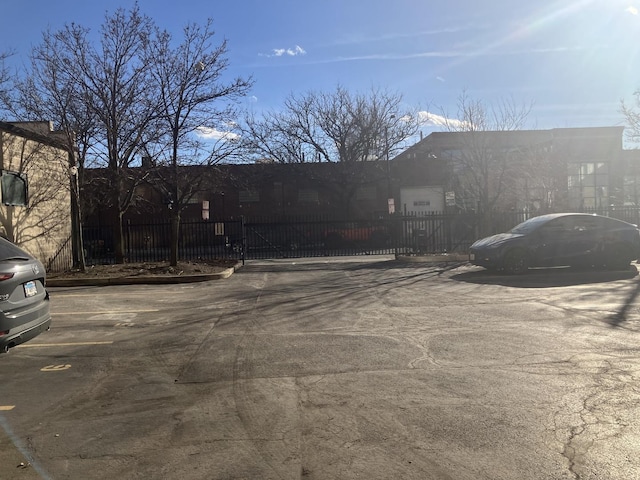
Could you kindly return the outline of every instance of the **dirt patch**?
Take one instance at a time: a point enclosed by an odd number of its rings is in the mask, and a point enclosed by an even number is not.
[[[63,272],[54,272],[48,273],[47,277],[51,279],[59,278],[110,278],[144,276],[171,276],[213,274],[221,272],[236,265],[237,261],[233,260],[220,259],[200,262],[178,262],[177,266],[170,266],[168,262],[154,262],[132,263],[87,266],[86,271],[75,270],[71,270]]]

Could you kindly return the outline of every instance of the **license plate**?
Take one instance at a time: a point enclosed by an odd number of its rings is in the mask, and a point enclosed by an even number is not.
[[[26,282],[23,286],[24,286],[25,296],[27,297],[31,297],[36,295],[37,293],[37,287],[35,282],[33,281],[28,281],[30,282]]]
[[[469,257],[471,261],[475,260],[475,256],[472,252],[470,255],[469,253]]]

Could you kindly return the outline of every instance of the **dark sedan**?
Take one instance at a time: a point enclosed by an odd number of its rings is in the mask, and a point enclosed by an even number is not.
[[[45,270],[42,264],[35,258],[26,252],[3,238],[0,238],[0,353],[5,353],[11,348],[27,341],[49,329],[51,321],[49,303],[49,296],[45,288]]]
[[[629,267],[630,262],[636,260],[640,255],[640,231],[635,225],[609,217],[589,214],[569,213],[543,215],[532,218],[518,225],[509,231],[478,240],[470,248],[470,263],[492,270],[502,270],[508,273],[523,273],[530,267],[552,267],[557,266],[596,267],[612,269],[624,269]]]

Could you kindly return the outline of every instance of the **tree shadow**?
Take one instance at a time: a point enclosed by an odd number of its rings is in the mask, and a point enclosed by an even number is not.
[[[244,273],[324,272],[325,275],[313,276],[289,286],[266,287],[261,302],[261,308],[269,309],[285,303],[298,312],[329,309],[333,311],[345,307],[351,307],[368,300],[376,289],[387,291],[418,283],[428,278],[435,278],[445,274],[452,281],[527,289],[538,289],[604,284],[633,279],[640,275],[635,265],[631,265],[627,270],[611,271],[571,268],[532,269],[521,275],[508,275],[479,269],[455,273],[456,269],[467,264],[433,264],[411,263],[388,260],[367,261],[364,257],[361,261],[335,262],[322,260],[302,262],[277,262],[248,265],[239,271],[240,276]],[[620,310],[605,319],[608,324],[621,328],[640,292],[640,282],[626,299]],[[286,292],[293,294],[293,298],[269,295],[274,293],[281,294]],[[391,269],[396,272],[389,275]]]
[[[636,283],[635,288],[631,292],[618,312],[611,315],[606,320],[608,324],[615,328],[621,328],[623,324],[627,321],[627,317],[630,310],[633,305],[640,294],[640,283]]]
[[[627,270],[611,271],[571,268],[550,268],[530,269],[526,274],[514,275],[509,275],[498,272],[492,272],[485,270],[480,270],[452,275],[451,279],[456,281],[479,284],[499,285],[517,288],[548,288],[612,282],[631,279],[639,275],[635,266],[630,266]]]
[[[632,279],[640,274],[634,264],[627,269],[618,271],[603,271],[587,269],[564,268],[558,269],[532,269],[522,275],[507,275],[481,270],[454,275],[450,278],[457,281],[479,284],[499,285],[517,288],[545,288],[605,283]],[[628,320],[628,316],[640,294],[640,283],[636,283],[633,289],[625,300],[621,308],[615,313],[608,316],[604,321],[615,328],[623,328],[623,324]]]

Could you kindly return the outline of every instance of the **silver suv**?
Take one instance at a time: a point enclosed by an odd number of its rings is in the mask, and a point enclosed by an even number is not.
[[[45,287],[46,274],[43,265],[35,258],[5,239],[0,237],[0,353],[5,353],[11,348],[27,341],[48,330],[51,322],[48,292]]]

